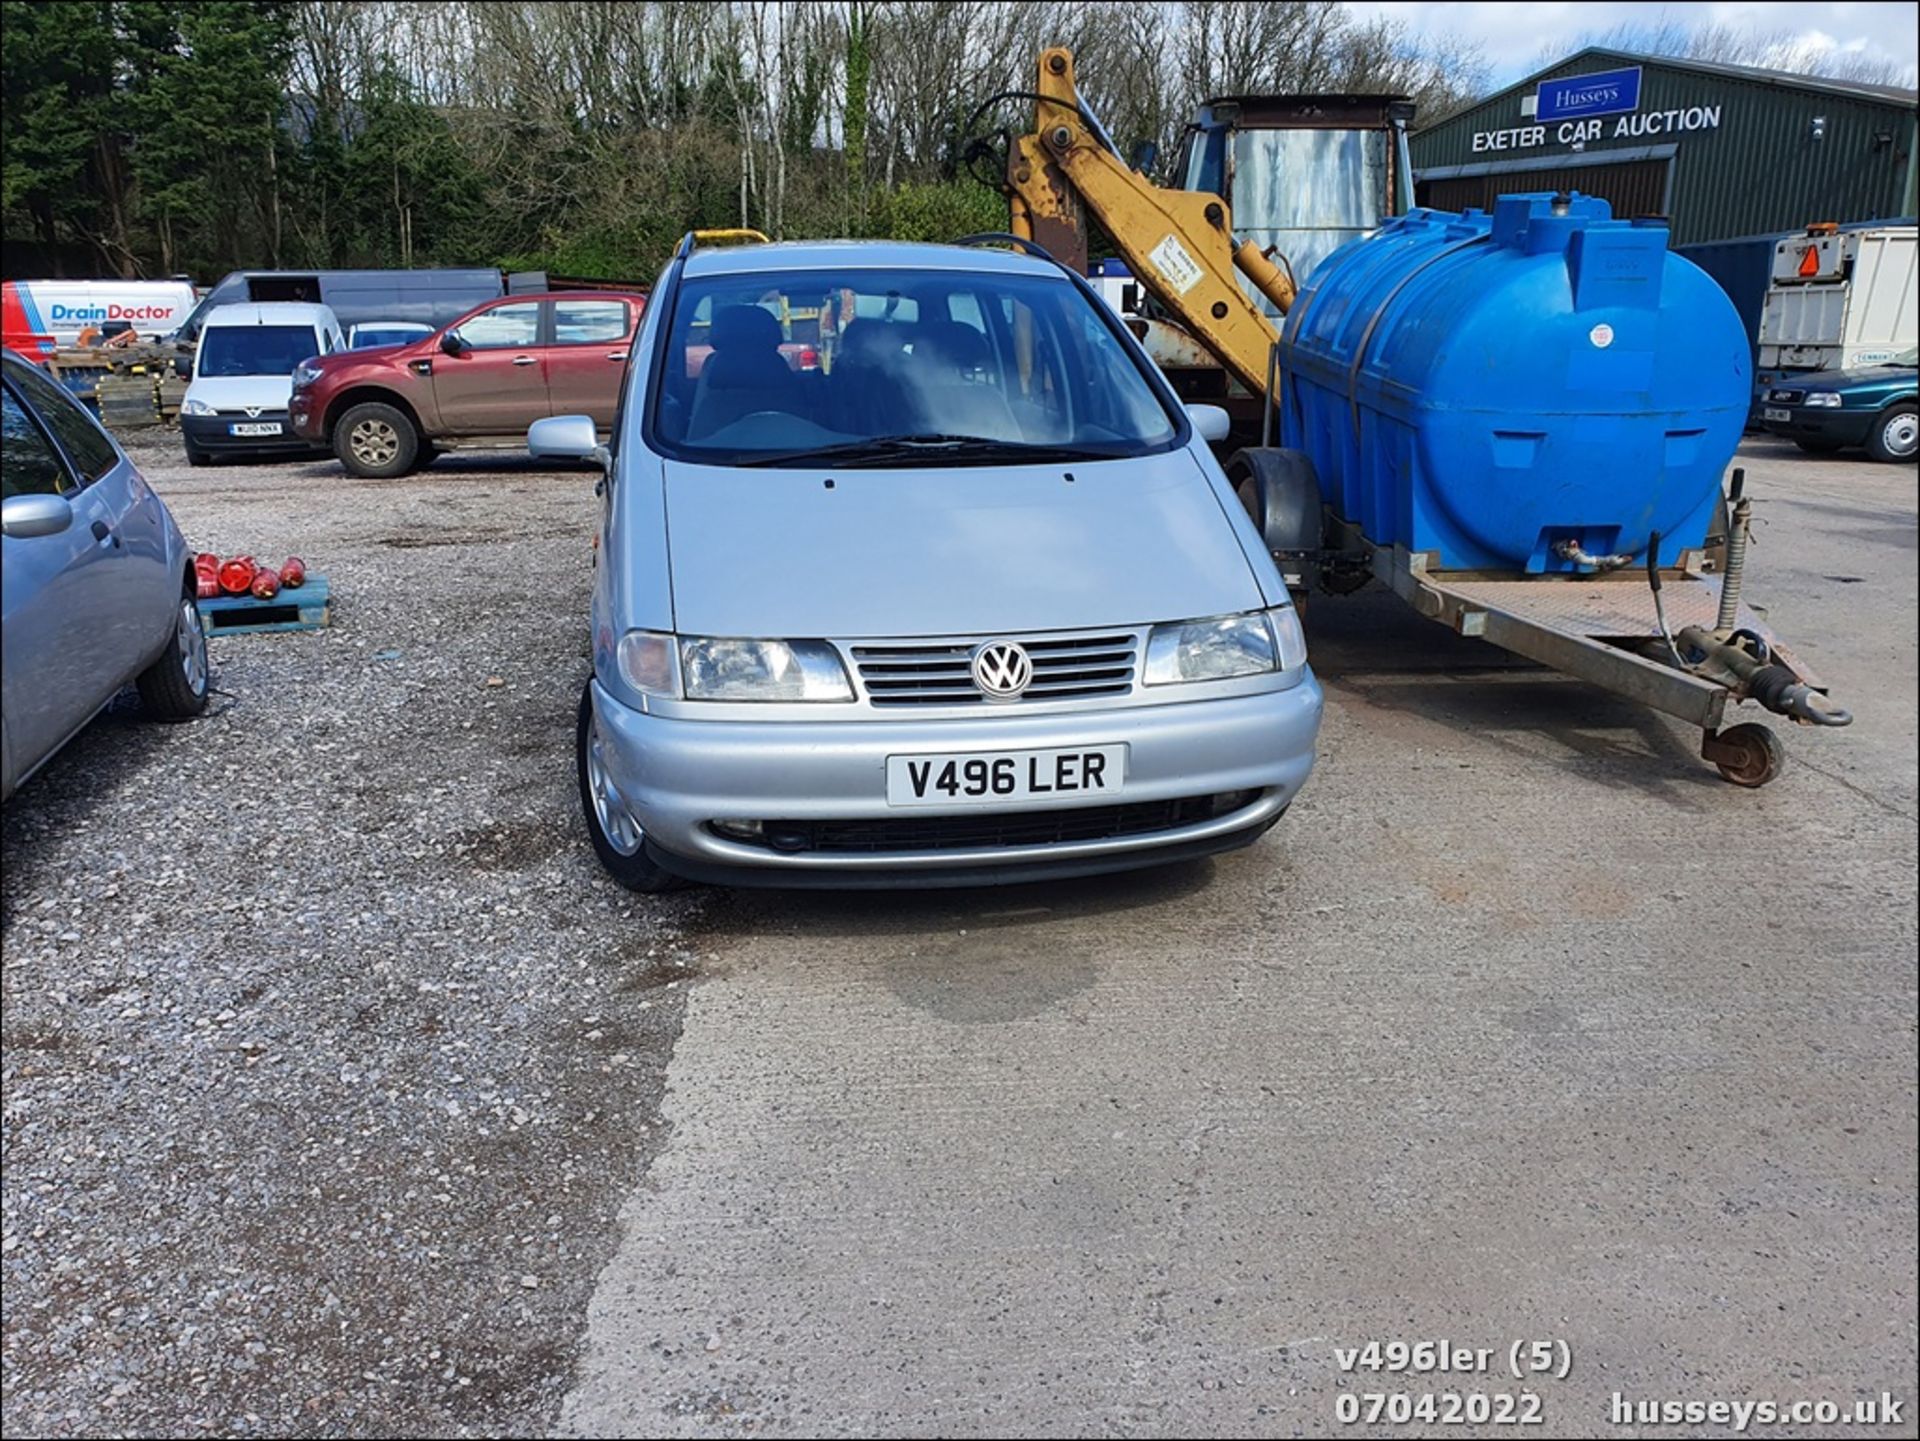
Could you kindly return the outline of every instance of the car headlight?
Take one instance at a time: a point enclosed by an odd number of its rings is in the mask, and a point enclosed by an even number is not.
[[[188,398],[183,400],[181,407],[182,413],[199,416],[209,416],[217,414],[216,408],[208,402],[194,398]]]
[[[1174,623],[1155,627],[1149,635],[1143,677],[1146,686],[1221,680],[1296,668],[1306,663],[1306,646],[1296,611],[1290,606],[1268,611]]]
[[[312,385],[320,378],[321,370],[317,363],[309,360],[296,365],[292,373],[292,384],[295,389]]]
[[[1838,393],[1826,392],[1812,392],[1805,397],[1804,404],[1809,407],[1816,408],[1839,408],[1842,404],[1842,398]]]
[[[789,701],[848,702],[855,697],[839,653],[827,642],[704,638],[681,638],[680,659],[688,700],[766,702]]]

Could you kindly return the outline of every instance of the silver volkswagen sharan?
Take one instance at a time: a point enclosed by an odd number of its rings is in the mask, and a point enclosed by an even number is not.
[[[598,460],[606,468],[592,605],[593,674],[578,706],[578,773],[588,830],[599,859],[622,884],[650,892],[688,879],[730,885],[927,887],[1083,875],[1202,856],[1254,842],[1286,811],[1311,769],[1322,700],[1283,581],[1205,440],[1225,433],[1224,412],[1184,405],[1087,282],[1042,257],[998,249],[888,243],[802,243],[697,251],[690,236],[662,274],[634,350],[612,444],[602,449],[588,417],[552,416],[529,430],[534,456]]]

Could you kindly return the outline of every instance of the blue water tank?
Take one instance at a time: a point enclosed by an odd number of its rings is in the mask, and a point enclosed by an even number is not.
[[[1434,568],[1539,573],[1579,569],[1556,550],[1566,540],[1593,554],[1644,553],[1651,532],[1659,531],[1663,566],[1703,543],[1747,413],[1751,363],[1748,336],[1725,291],[1697,267],[1669,252],[1664,222],[1615,221],[1605,200],[1529,193],[1498,198],[1493,213],[1416,210],[1334,253],[1318,267],[1288,317],[1281,352],[1282,442],[1313,457],[1325,500],[1375,544],[1434,554]]]

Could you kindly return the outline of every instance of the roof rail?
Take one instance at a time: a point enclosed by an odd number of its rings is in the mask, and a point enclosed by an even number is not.
[[[738,228],[698,229],[686,232],[675,253],[675,259],[683,259],[690,254],[696,244],[721,243],[746,243],[771,244],[768,236],[756,229]]]
[[[959,246],[983,246],[991,244],[1015,246],[1036,257],[1059,266],[1060,262],[1043,247],[1031,239],[1014,235],[1009,232],[978,232],[959,237],[949,243]]]

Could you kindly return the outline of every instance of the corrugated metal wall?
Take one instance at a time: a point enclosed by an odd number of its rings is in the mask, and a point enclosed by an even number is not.
[[[1456,211],[1471,207],[1490,210],[1497,195],[1519,191],[1544,191],[1573,190],[1607,199],[1616,216],[1627,218],[1665,213],[1669,161],[1659,159],[1537,170],[1516,174],[1483,174],[1416,182],[1416,202],[1436,209]]]
[[[1904,215],[1910,154],[1916,141],[1914,105],[1806,89],[1785,81],[1772,83],[1598,55],[1556,66],[1544,79],[1643,65],[1640,114],[1719,106],[1718,127],[1613,137],[1618,117],[1605,117],[1604,134],[1584,145],[1588,159],[1609,148],[1677,144],[1671,209],[1676,244],[1803,227],[1819,219],[1845,222]],[[1533,125],[1520,114],[1520,97],[1534,93],[1531,81],[1411,137],[1415,173],[1454,166],[1499,174],[1502,163],[1571,153],[1569,146],[1557,142],[1558,123],[1548,122],[1546,145],[1477,154],[1472,148],[1473,133]],[[1496,190],[1549,189],[1542,177],[1557,171],[1515,173],[1496,183]],[[1824,138],[1813,138],[1815,118],[1824,118]]]

